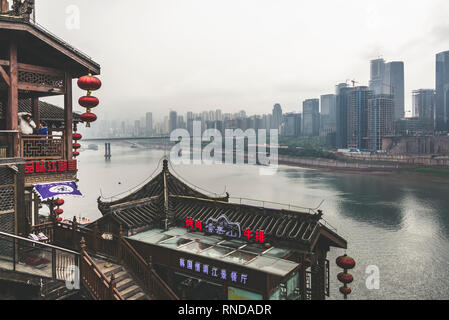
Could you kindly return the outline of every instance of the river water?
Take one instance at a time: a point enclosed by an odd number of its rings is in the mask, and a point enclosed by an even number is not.
[[[422,176],[374,175],[332,173],[294,167],[281,166],[274,176],[264,176],[259,174],[260,167],[245,165],[218,165],[208,166],[183,165],[173,167],[181,178],[210,192],[220,194],[226,191],[233,197],[250,198],[315,208],[324,200],[321,208],[324,212],[324,217],[349,243],[347,252],[358,262],[352,273],[355,278],[351,299],[449,299],[449,183]],[[99,151],[85,150],[79,158],[79,187],[85,196],[81,198],[68,198],[65,206],[66,216],[81,216],[94,220],[101,216],[97,208],[97,199],[100,195],[110,197],[127,191],[146,181],[156,169],[164,151],[141,148],[131,149],[129,143],[123,142],[112,143],[112,158],[109,162],[104,160],[104,146],[98,141]],[[331,299],[341,299],[338,289],[340,285],[336,279],[336,274],[341,271],[335,264],[335,258],[345,252],[340,249],[331,249],[328,256],[331,263]],[[377,266],[379,270],[380,288],[375,290],[366,284],[368,266]]]

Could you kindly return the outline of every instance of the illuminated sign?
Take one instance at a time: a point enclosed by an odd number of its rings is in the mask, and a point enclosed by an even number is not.
[[[265,243],[265,235],[263,231],[258,230],[254,232],[249,229],[245,229],[242,234],[241,228],[239,223],[235,223],[229,222],[229,219],[225,216],[221,216],[216,219],[211,218],[207,219],[203,227],[203,222],[199,220],[195,220],[191,218],[186,218],[186,228],[191,229],[197,231],[203,231],[209,234],[214,234],[231,238],[241,239],[243,237],[247,239],[247,241],[255,240],[256,242]]]
[[[72,172],[77,171],[77,160],[70,160],[68,161],[57,161],[35,162],[29,162],[25,163],[24,172],[26,174],[36,174],[51,173],[55,173]]]
[[[183,258],[179,258],[179,266],[180,268],[189,270],[200,274],[204,274],[209,276],[215,278],[225,281],[229,281],[243,285],[246,285],[248,280],[248,275],[235,272],[236,271],[230,271],[205,264],[204,264]]]
[[[228,237],[237,238],[241,238],[241,229],[239,223],[231,223],[226,216],[221,216],[216,219],[209,218],[206,222],[205,227],[207,233],[214,233],[218,235],[224,235]]]

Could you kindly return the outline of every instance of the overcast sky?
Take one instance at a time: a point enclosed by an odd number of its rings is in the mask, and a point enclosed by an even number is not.
[[[347,79],[354,79],[367,86],[369,78],[369,60],[381,56],[388,61],[405,61],[406,105],[410,109],[412,89],[433,88],[435,84],[435,54],[449,49],[449,1],[445,0],[221,0],[36,0],[38,22],[82,51],[101,64],[103,87],[99,94],[102,103],[95,112],[101,117],[130,119],[140,118],[147,110],[165,116],[170,109],[180,112],[221,109],[225,112],[236,112],[243,109],[250,114],[270,113],[275,103],[280,103],[285,111],[301,112],[303,99],[318,98],[321,94],[334,93],[336,84]],[[70,17],[66,10],[74,4],[80,9],[80,29],[68,29],[65,21]]]

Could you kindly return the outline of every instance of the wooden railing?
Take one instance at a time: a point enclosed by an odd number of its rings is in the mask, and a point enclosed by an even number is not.
[[[48,223],[32,227],[32,232],[37,233],[42,232],[49,238],[49,242],[78,251],[85,251],[85,255],[82,255],[82,260],[81,264],[82,272],[87,272],[83,279],[92,291],[97,292],[93,295],[100,297],[105,297],[106,291],[104,281],[108,281],[95,266],[94,261],[88,256],[87,251],[105,256],[124,265],[133,275],[148,295],[159,300],[180,300],[177,296],[167,284],[161,279],[152,266],[151,261],[147,262],[134,248],[128,241],[120,236],[112,235],[111,239],[104,239],[101,235],[96,225],[92,228],[80,227],[74,218],[73,224],[53,223]],[[83,249],[81,243],[85,243],[85,249]]]
[[[0,233],[0,267],[10,271],[24,273],[54,280],[66,281],[72,267],[79,267],[80,263],[80,254],[74,251],[48,244],[36,241],[1,232]]]
[[[86,251],[85,248],[82,248],[80,270],[81,275],[81,279],[83,283],[89,290],[96,300],[124,300],[124,299],[119,292],[116,287],[115,281],[112,276],[110,281],[101,271],[97,266],[93,260]]]
[[[80,242],[83,237],[90,252],[99,253],[108,257],[115,258],[119,257],[119,237],[113,235],[111,240],[103,238],[96,226],[90,229],[79,225],[74,218],[74,222],[70,224],[55,222],[51,222],[44,224],[34,226],[30,229],[32,233],[37,233],[42,232],[49,238],[48,242],[56,244],[76,250],[80,250]]]
[[[152,267],[151,260],[148,263],[132,246],[125,238],[121,238],[121,260],[126,267],[132,272],[135,277],[139,280],[140,284],[148,294],[159,300],[180,300],[177,296],[167,284],[163,281]]]
[[[53,136],[31,135],[21,135],[20,139],[21,153],[22,158],[29,160],[37,160],[64,159],[64,136]]]

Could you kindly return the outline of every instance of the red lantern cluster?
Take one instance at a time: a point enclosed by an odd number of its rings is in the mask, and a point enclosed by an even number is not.
[[[75,158],[79,156],[80,154],[78,150],[82,147],[81,146],[78,141],[80,141],[82,139],[82,135],[78,133],[75,132],[72,136],[72,138],[74,142],[72,146],[74,150],[73,153],[72,153]]]
[[[87,109],[87,112],[81,115],[81,120],[86,123],[86,127],[90,127],[90,123],[97,121],[97,116],[91,112],[91,109],[97,107],[99,104],[99,99],[91,95],[93,91],[100,89],[102,85],[101,81],[97,78],[89,74],[88,76],[84,76],[78,79],[78,87],[83,90],[87,90],[87,95],[80,98],[79,101],[79,105]]]
[[[66,202],[62,199],[58,199],[60,198],[53,200],[53,203],[57,208],[53,211],[56,216],[58,217],[57,220],[57,221],[61,222],[62,220],[63,219],[59,216],[62,215],[64,212],[64,210],[60,208]]]
[[[341,256],[336,259],[336,263],[340,268],[344,269],[344,272],[339,273],[337,276],[338,279],[343,285],[339,290],[344,296],[345,301],[347,298],[352,292],[351,288],[348,287],[348,284],[352,283],[354,280],[353,276],[349,273],[348,274],[348,270],[350,270],[354,268],[356,264],[355,260],[345,254],[345,255]]]

